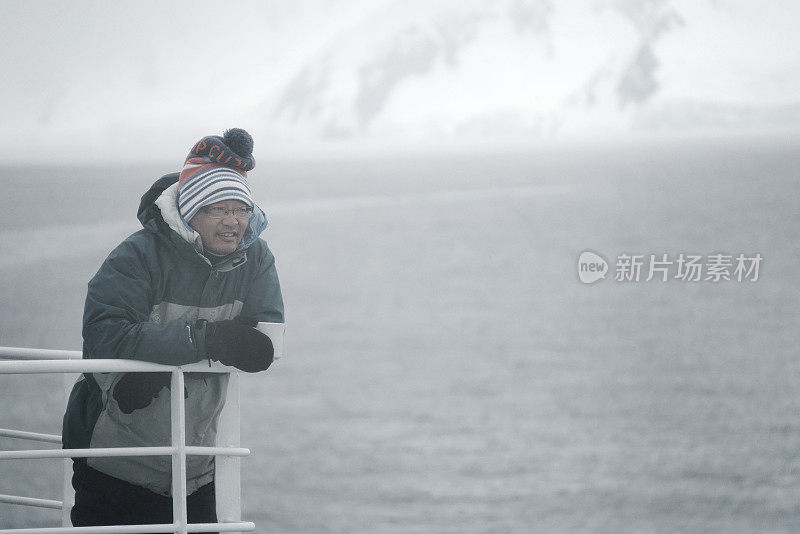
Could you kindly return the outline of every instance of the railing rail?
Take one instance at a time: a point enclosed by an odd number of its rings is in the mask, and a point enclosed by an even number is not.
[[[63,507],[63,502],[54,500],[25,497],[1,494],[0,495],[0,502],[36,507],[57,509],[61,510]]]
[[[41,349],[14,347],[0,347],[0,358],[8,358],[16,360],[50,360],[73,359],[81,359],[83,354],[79,351],[65,350]]]
[[[184,391],[184,372],[230,373],[228,397],[219,425],[218,441],[223,441],[223,446],[209,447],[187,446],[185,432],[185,403],[183,395],[171,395],[171,445],[164,447],[130,447],[79,449],[43,449],[0,451],[0,460],[46,458],[64,458],[68,464],[70,458],[109,456],[172,456],[172,468],[173,524],[128,525],[93,527],[73,527],[69,521],[69,510],[74,499],[68,473],[72,469],[65,469],[63,501],[0,494],[0,502],[62,510],[62,527],[42,528],[0,529],[0,534],[44,534],[147,533],[234,532],[254,531],[254,523],[240,521],[240,504],[239,465],[233,459],[249,455],[249,449],[238,447],[238,375],[234,369],[217,364],[198,363],[181,366],[169,366],[140,361],[113,359],[81,359],[81,353],[77,351],[0,347],[0,374],[54,374],[121,372],[171,372],[171,391]],[[186,457],[193,455],[212,455],[217,457],[215,482],[217,487],[219,522],[210,524],[189,524],[187,520],[186,497]],[[0,436],[42,442],[61,443],[61,436],[11,429],[0,429]]]
[[[103,526],[95,527],[65,527],[0,530],[0,534],[78,534],[155,533],[172,533],[176,532],[175,524],[153,524],[148,525]],[[251,522],[238,522],[234,523],[190,523],[183,532],[208,532],[212,531],[223,532],[232,532],[253,531],[255,525]]]
[[[13,430],[0,428],[0,437],[6,437],[23,439],[28,440],[54,443],[61,444],[63,438],[59,435],[47,434]]]

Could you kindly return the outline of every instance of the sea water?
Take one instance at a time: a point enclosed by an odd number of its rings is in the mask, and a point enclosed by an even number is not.
[[[791,532],[800,529],[800,359],[800,291],[796,282],[800,248],[800,154],[795,143],[705,143],[327,160],[262,160],[250,175],[255,195],[271,221],[265,236],[275,254],[286,304],[286,356],[266,373],[242,377],[242,443],[253,451],[243,462],[243,517],[256,523],[258,532]],[[142,192],[168,167],[6,168],[0,170],[2,227],[0,233],[0,345],[78,349],[86,283],[111,249],[139,226],[134,215]],[[622,255],[762,255],[758,280],[724,281],[647,278],[646,264],[639,281],[615,281],[618,257]],[[59,376],[0,376],[0,427],[58,433],[63,406]],[[0,493],[60,499],[60,460],[0,463]],[[0,504],[0,528],[57,525],[57,512]],[[606,278],[588,286],[577,279],[577,258],[586,249],[602,255],[610,265]],[[26,448],[30,443],[0,438],[2,449]]]

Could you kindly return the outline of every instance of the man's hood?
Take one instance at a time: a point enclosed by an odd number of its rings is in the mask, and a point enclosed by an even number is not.
[[[137,215],[144,228],[169,239],[171,234],[177,234],[182,240],[194,246],[197,251],[202,252],[202,242],[199,234],[195,231],[181,218],[177,206],[177,189],[178,173],[170,173],[157,180],[142,197]],[[261,208],[254,204],[253,214],[250,219],[241,242],[237,248],[237,252],[245,250],[253,243],[266,228],[268,224],[265,214]]]

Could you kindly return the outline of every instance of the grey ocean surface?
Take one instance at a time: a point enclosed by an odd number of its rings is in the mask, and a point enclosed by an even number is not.
[[[329,161],[261,161],[252,175],[253,189],[272,222],[264,235],[276,255],[286,303],[286,357],[267,372],[242,379],[242,443],[253,451],[243,462],[244,518],[256,522],[258,532],[783,532],[800,531],[800,358],[798,263],[800,259],[800,152],[795,142],[741,142],[653,146]],[[110,250],[138,226],[134,216],[140,195],[161,174],[171,168],[2,168],[0,207],[0,345],[78,349],[85,285]],[[617,282],[612,275],[590,286],[577,280],[577,258],[584,249],[599,252],[613,265],[618,254],[762,254],[758,282]],[[40,376],[2,377],[0,427],[57,433],[63,408],[60,378]],[[3,461],[0,465],[0,492],[60,499],[60,462]],[[55,526],[58,513],[0,504],[0,527]],[[26,447],[17,440],[0,439],[2,449]]]

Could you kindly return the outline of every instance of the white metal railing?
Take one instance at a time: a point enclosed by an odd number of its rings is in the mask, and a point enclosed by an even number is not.
[[[0,534],[178,533],[203,532],[242,532],[255,530],[254,522],[241,522],[239,458],[250,454],[248,449],[239,447],[239,407],[238,374],[234,369],[216,363],[210,368],[205,362],[181,366],[167,366],[153,363],[118,359],[81,359],[81,353],[77,351],[0,347],[0,358],[12,361],[0,361],[0,374],[27,374],[129,372],[171,372],[171,391],[184,391],[184,372],[229,373],[230,377],[226,404],[218,422],[217,447],[187,446],[185,432],[185,401],[183,395],[171,395],[171,445],[164,447],[133,447],[78,449],[44,449],[0,451],[0,460],[52,458],[64,458],[64,501],[59,501],[0,494],[0,502],[13,504],[62,510],[62,527],[48,528],[0,529]],[[71,458],[101,456],[172,456],[173,523],[169,524],[72,527],[68,516],[74,500],[71,484]],[[202,524],[188,523],[186,500],[186,457],[193,455],[215,455],[215,477],[218,523]],[[49,443],[61,443],[61,436],[17,430],[0,429],[0,436]]]

